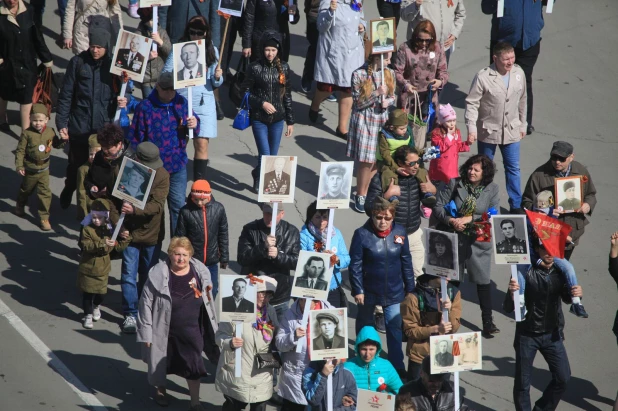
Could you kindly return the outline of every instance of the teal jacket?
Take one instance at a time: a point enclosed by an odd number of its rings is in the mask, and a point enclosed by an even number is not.
[[[358,389],[377,391],[382,382],[386,384],[386,392],[393,394],[398,394],[400,388],[403,384],[396,370],[389,361],[379,357],[381,350],[380,336],[373,326],[364,326],[359,333],[355,345],[356,357],[348,360],[344,363],[344,367],[353,374],[357,384]],[[378,348],[375,358],[369,363],[365,363],[361,358],[359,354],[359,345],[367,340],[371,340],[377,342]]]

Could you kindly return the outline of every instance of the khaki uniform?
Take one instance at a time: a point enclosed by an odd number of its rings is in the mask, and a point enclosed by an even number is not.
[[[477,133],[478,141],[491,144],[509,144],[519,142],[521,138],[521,132],[526,133],[527,129],[526,117],[527,113],[527,98],[525,72],[516,64],[510,72],[508,91],[501,76],[496,70],[494,63],[478,72],[473,81],[466,102],[465,122],[469,133]]]
[[[77,198],[77,220],[81,222],[90,211],[93,200],[89,196],[87,192],[85,187],[84,182],[88,173],[90,169],[90,163],[86,163],[78,168],[77,175],[77,188],[76,192]]]
[[[58,138],[54,130],[48,127],[40,133],[31,127],[22,133],[16,150],[15,159],[16,171],[25,170],[26,173],[22,181],[17,200],[17,207],[23,207],[26,205],[28,198],[36,187],[39,200],[39,216],[41,220],[48,220],[52,196],[49,184],[49,164],[52,146],[57,149],[65,143]]]

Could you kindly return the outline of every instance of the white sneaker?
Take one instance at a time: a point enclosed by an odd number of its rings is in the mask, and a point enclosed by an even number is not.
[[[100,306],[95,306],[93,309],[93,313],[92,318],[93,316],[93,321],[95,321],[95,322],[100,320],[101,316]]]
[[[139,19],[140,17],[137,12],[139,8],[139,4],[135,4],[131,5],[131,3],[128,7],[128,11],[127,14],[131,17],[135,19]]]
[[[89,314],[85,316],[83,320],[83,327],[86,329],[92,329],[93,327],[93,315]]]
[[[129,334],[133,334],[136,333],[136,322],[135,317],[129,315],[129,316],[125,317],[125,319],[122,325],[122,332]]]

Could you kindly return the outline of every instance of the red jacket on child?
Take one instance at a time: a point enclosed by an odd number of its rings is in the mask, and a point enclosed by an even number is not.
[[[460,130],[456,129],[455,135],[452,141],[449,140],[445,131],[439,125],[432,131],[431,140],[431,145],[436,146],[440,148],[440,158],[431,160],[429,170],[429,180],[434,181],[438,180],[447,183],[452,179],[459,177],[458,162],[459,156],[459,152],[469,152],[470,148],[468,143],[462,141]]]

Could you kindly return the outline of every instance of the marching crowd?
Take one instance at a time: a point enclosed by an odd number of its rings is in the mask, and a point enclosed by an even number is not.
[[[301,19],[300,6],[281,0],[247,0],[242,17],[220,16],[214,0],[174,0],[170,7],[160,7],[155,31],[152,8],[139,8],[136,0],[129,0],[128,17],[140,20],[137,31],[158,44],[148,55],[144,81],[128,86],[143,96],[119,96],[121,80],[111,72],[113,48],[124,20],[118,0],[58,0],[64,47],[73,51],[57,99],[54,131],[49,106],[33,99],[41,64],[50,68],[54,62],[41,31],[45,0],[2,0],[0,7],[0,131],[9,132],[7,102],[19,103],[22,133],[15,154],[15,168],[22,178],[14,213],[23,217],[28,197],[37,189],[41,230],[51,231],[49,169],[52,149],[69,146],[65,185],[59,196],[61,209],[69,209],[75,193],[80,225],[78,286],[83,296],[83,327],[90,330],[100,318],[113,259],[121,259],[122,332],[137,334],[157,405],[169,405],[165,375],[174,374],[187,379],[191,410],[204,410],[199,398],[200,378],[207,375],[202,352],[216,368],[215,388],[225,396],[224,410],[264,410],[269,401],[286,410],[326,410],[328,401],[339,411],[356,409],[358,389],[395,393],[397,411],[454,409],[456,396],[448,374],[433,374],[428,338],[458,332],[463,314],[458,280],[448,282],[447,299],[442,299],[440,278],[424,273],[425,255],[432,263],[451,250],[450,238],[437,236],[426,254],[420,220],[429,218],[429,227],[458,235],[459,272],[464,280],[476,284],[484,338],[490,339],[500,332],[493,320],[491,292],[491,242],[478,240],[473,224],[499,209],[501,189],[495,182],[494,153],[501,150],[510,214],[525,214],[525,210],[539,211],[571,227],[562,257],[550,254],[543,238],[530,228],[531,265],[518,265],[518,281],[510,280],[503,310],[525,314],[516,327],[513,399],[517,410],[555,410],[571,376],[564,343],[562,300],[577,317],[588,318],[574,269],[570,262],[596,204],[596,190],[586,166],[576,161],[572,144],[555,140],[544,163],[529,176],[522,192],[519,158],[521,140],[533,133],[532,71],[540,52],[544,1],[511,0],[504,3],[504,17],[497,18],[498,0],[481,0],[482,12],[492,16],[490,65],[477,71],[466,99],[465,132],[458,128],[455,110],[439,95],[449,81],[449,63],[467,14],[462,0],[377,1],[380,16],[408,23],[407,37],[392,53],[374,54],[367,33],[368,19],[359,0],[304,0],[308,49],[299,87],[308,94],[317,82],[308,114],[311,123],[319,122],[322,101],[338,101],[339,115],[335,135],[346,141],[346,155],[355,161],[356,181],[353,209],[367,215],[349,240],[335,227],[329,227],[328,210],[318,210],[316,200],[308,205],[301,230],[286,221],[284,205],[260,204],[262,216],[245,224],[238,238],[237,261],[247,279],[234,284],[241,290],[249,282],[257,286],[256,322],[243,324],[242,338],[237,337],[232,323],[217,322],[213,303],[219,292],[219,270],[226,270],[230,261],[228,220],[224,205],[215,199],[208,180],[209,142],[220,134],[216,123],[223,118],[220,90],[225,81],[247,98],[258,157],[251,175],[253,190],[259,190],[261,155],[277,155],[282,135],[292,136],[296,118],[291,100],[290,27]],[[313,310],[348,307],[357,304],[355,354],[347,360],[317,361],[309,357],[310,332],[302,321],[306,303]],[[291,299],[292,278],[301,250],[331,253],[334,271],[326,300]],[[206,43],[205,85],[193,87],[190,112],[187,89],[174,90],[172,44],[199,39]],[[143,209],[111,195],[125,156],[156,171]],[[539,351],[547,361],[553,378],[534,406],[529,395],[534,356]],[[555,178],[574,176],[581,177],[581,201],[574,207],[554,201]],[[242,38],[241,70],[233,74],[229,66],[236,35]],[[514,222],[502,220],[506,251],[518,246],[512,239]],[[611,239],[610,272],[617,279],[618,233]],[[193,177],[187,175],[189,130],[194,135]],[[427,142],[441,153],[427,165],[424,156]],[[478,152],[460,165],[459,152],[469,152],[475,144]],[[346,298],[343,271],[347,270],[353,303]],[[165,260],[160,258],[165,235],[171,239]],[[242,377],[234,377],[237,358],[242,362]],[[323,320],[340,327],[338,319],[324,314]],[[329,376],[334,380],[331,399],[326,387]],[[513,306],[514,293],[521,294],[521,307]],[[117,225],[121,225],[117,240],[110,240]],[[220,53],[221,38],[227,38],[224,53]],[[296,347],[304,338],[307,342],[298,353]],[[387,336],[384,348],[379,332]]]

